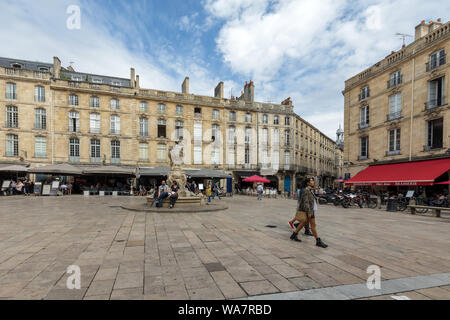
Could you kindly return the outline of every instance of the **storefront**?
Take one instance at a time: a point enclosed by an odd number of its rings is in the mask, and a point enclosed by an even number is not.
[[[402,192],[408,190],[413,190],[418,191],[427,190],[427,192],[442,192],[448,189],[448,184],[442,183],[449,180],[450,158],[439,159],[388,164],[377,165],[373,165],[359,173],[353,178],[345,182],[345,186],[350,187],[370,187],[374,190],[393,192]]]

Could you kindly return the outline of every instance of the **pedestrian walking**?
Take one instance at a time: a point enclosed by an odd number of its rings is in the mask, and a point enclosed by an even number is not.
[[[297,213],[291,221],[289,221],[289,225],[290,225],[292,229],[296,229],[299,226],[302,219],[298,219],[298,215]],[[300,203],[304,188],[299,188],[297,191],[297,212],[299,211]],[[307,222],[304,228],[305,228],[305,235],[308,236],[313,236],[313,234],[310,229],[310,224],[308,220],[307,221]],[[301,214],[299,218],[301,218],[303,217]]]
[[[298,234],[305,225],[309,221],[311,225],[312,232],[316,240],[316,246],[324,248],[329,247],[324,243],[323,243],[317,232],[315,214],[318,209],[317,205],[317,201],[313,191],[314,189],[314,179],[308,177],[305,181],[305,189],[302,194],[301,200],[299,206],[299,212],[305,212],[308,218],[307,220],[300,223],[300,224],[290,237],[290,239],[297,242],[302,242],[298,238]]]
[[[263,184],[258,184],[257,191],[258,196],[258,200],[262,200],[262,196],[264,191],[264,189],[262,185]]]

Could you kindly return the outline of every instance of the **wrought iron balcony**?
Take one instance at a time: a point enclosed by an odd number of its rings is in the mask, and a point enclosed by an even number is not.
[[[358,129],[360,130],[368,128],[370,125],[370,123],[359,123],[358,125]]]
[[[426,71],[428,72],[437,68],[441,66],[446,64],[446,55],[444,54],[440,56],[439,60],[434,61],[426,63]]]
[[[446,105],[445,100],[446,97],[443,97],[439,99],[432,99],[425,103],[425,111],[428,110],[440,107]]]
[[[391,113],[387,115],[387,121],[391,121],[393,120],[400,119],[402,116],[402,111],[397,112]]]
[[[402,75],[399,76],[399,77],[392,79],[391,78],[388,82],[387,80],[387,88],[389,89],[397,86],[402,83]]]

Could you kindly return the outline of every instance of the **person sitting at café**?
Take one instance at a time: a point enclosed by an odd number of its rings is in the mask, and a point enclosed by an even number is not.
[[[161,186],[160,185],[158,189],[157,198],[156,195],[150,206],[151,208],[155,202],[158,202],[157,205],[158,208],[162,207],[162,204],[163,200],[169,196],[169,188],[166,184],[165,180],[163,180]]]
[[[16,186],[16,192],[17,194],[21,194],[23,193],[23,189],[24,185],[22,181],[20,179],[19,182]]]
[[[178,196],[179,188],[178,184],[175,180],[171,188],[171,191],[169,196],[170,202],[170,208],[173,208],[175,204],[178,199],[179,195]]]
[[[440,206],[444,203],[445,197],[443,194],[440,194],[436,196],[436,200],[431,201],[430,204],[432,206]]]

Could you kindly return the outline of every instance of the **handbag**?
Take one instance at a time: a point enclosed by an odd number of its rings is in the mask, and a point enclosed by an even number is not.
[[[298,210],[296,213],[296,215],[295,219],[299,221],[301,223],[306,222],[308,218],[307,217],[307,216],[306,212]]]

